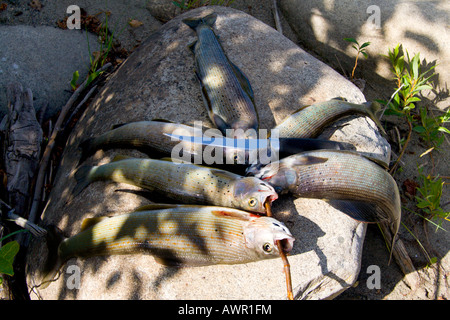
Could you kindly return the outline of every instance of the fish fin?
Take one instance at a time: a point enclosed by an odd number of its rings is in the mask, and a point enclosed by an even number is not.
[[[76,171],[74,176],[76,180],[77,184],[76,185],[72,191],[72,197],[74,197],[81,193],[92,181],[91,176],[92,171],[97,167],[91,166],[82,166]]]
[[[341,211],[349,216],[354,219],[361,222],[368,223],[377,223],[385,220],[377,213],[377,207],[373,204],[360,201],[341,200],[331,199],[327,199],[326,202],[336,209]]]
[[[86,218],[82,221],[81,226],[80,232],[85,230],[94,225],[95,225],[100,222],[104,220],[110,218],[103,216],[105,217],[100,217]]]
[[[194,40],[194,41],[188,44],[187,46],[189,50],[193,53],[195,53],[195,46],[198,41],[199,40]]]
[[[310,105],[305,105],[303,106],[291,113],[291,115],[295,114],[301,111],[306,108],[312,106]]]
[[[217,128],[225,135],[226,134],[226,130],[231,128],[223,119],[223,118],[218,115],[214,114],[212,114],[212,119]]]
[[[348,100],[346,98],[342,97],[335,97],[330,100],[333,100],[343,101],[347,102]]]
[[[155,203],[157,204],[150,204],[139,207],[134,210],[134,212],[147,211],[158,210],[163,209],[167,209],[179,207],[181,205],[175,204],[161,204]]]
[[[374,121],[377,126],[382,132],[382,133],[386,135],[386,132],[381,123],[379,119],[378,114],[382,111],[382,107],[379,103],[375,101],[373,101],[364,103],[367,107],[367,113],[372,120]]]
[[[181,267],[185,264],[181,260],[175,257],[171,258],[164,257],[160,257],[154,256],[155,261],[160,264],[169,267]]]
[[[86,160],[86,159],[97,151],[97,147],[95,141],[96,138],[94,137],[92,138],[86,139],[86,140],[81,143],[80,143],[79,147],[81,150],[81,157],[78,163],[78,165],[79,165]]]
[[[115,155],[111,162],[115,162],[123,160],[132,159],[133,157],[125,155],[119,154],[117,155]]]
[[[118,123],[120,124],[116,124],[112,125],[111,130],[113,130],[119,128],[128,124],[130,123]]]
[[[252,218],[257,218],[261,216],[259,215],[250,213],[250,212],[240,210],[236,210],[231,208],[219,207],[217,207],[213,210],[211,210],[211,213],[216,216],[221,217],[228,217],[241,220],[248,221]]]
[[[195,30],[200,24],[205,24],[211,27],[213,26],[216,20],[217,16],[216,12],[201,18],[191,18],[183,19],[182,22],[189,26],[191,28]]]
[[[173,123],[175,122],[166,119],[156,118],[151,120],[151,121],[160,122],[169,123]]]
[[[387,170],[389,169],[389,164],[380,159],[374,157],[369,155],[363,154],[360,155],[367,159],[375,163],[383,168]]]
[[[65,238],[60,230],[55,226],[47,226],[46,240],[46,244],[48,249],[48,253],[45,264],[42,271],[43,276],[41,280],[40,288],[44,289],[48,287],[53,280],[55,276],[58,272],[64,262],[61,258],[59,254],[58,249],[60,244]]]
[[[241,70],[239,67],[230,61],[229,61],[238,80],[240,84],[244,91],[245,91],[252,101],[254,104],[254,93],[252,88],[250,82],[247,77]]]
[[[211,173],[216,176],[220,178],[231,179],[236,179],[237,175],[233,173],[223,170],[215,169],[211,169]]]
[[[329,160],[328,159],[328,158],[323,157],[309,156],[299,155],[292,158],[292,162],[289,163],[289,165],[310,165],[323,163]]]

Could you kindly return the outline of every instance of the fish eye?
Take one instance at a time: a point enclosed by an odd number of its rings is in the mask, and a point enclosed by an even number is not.
[[[256,198],[250,198],[248,202],[249,206],[254,207],[257,205],[258,201],[257,202]]]
[[[265,252],[270,253],[272,250],[273,249],[271,244],[269,243],[264,243],[262,247],[262,248]]]

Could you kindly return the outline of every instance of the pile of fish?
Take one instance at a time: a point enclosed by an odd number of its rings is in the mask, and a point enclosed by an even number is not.
[[[77,183],[71,196],[77,196],[96,181],[112,181],[135,185],[171,199],[178,204],[156,204],[139,208],[134,212],[107,218],[94,218],[83,221],[80,233],[70,238],[55,237],[52,248],[54,252],[46,267],[46,281],[50,280],[63,264],[71,257],[134,253],[150,253],[159,262],[169,266],[227,264],[235,264],[281,257],[284,261],[289,299],[294,298],[290,281],[289,266],[286,256],[292,249],[294,240],[292,234],[284,224],[272,217],[271,203],[286,193],[299,197],[324,199],[353,218],[363,222],[389,222],[393,233],[397,234],[401,214],[399,192],[396,184],[383,165],[354,151],[349,151],[349,145],[339,142],[316,139],[325,126],[349,114],[360,114],[370,117],[384,131],[376,116],[378,104],[354,104],[341,99],[320,102],[300,109],[273,129],[279,136],[262,138],[247,133],[255,132],[259,127],[253,92],[249,81],[242,71],[227,58],[212,28],[217,16],[212,14],[203,18],[182,20],[197,33],[197,40],[189,46],[195,58],[195,71],[210,119],[217,129],[213,134],[206,134],[202,128],[164,120],[142,121],[116,126],[110,131],[81,143],[81,160],[75,175]],[[87,166],[82,163],[98,150],[113,148],[132,148],[141,150],[153,158],[143,159],[119,157],[110,163],[99,166]],[[216,159],[230,159],[234,161],[229,167],[221,168],[205,161],[200,164],[190,162],[205,151],[214,149]],[[270,143],[276,144],[276,154],[283,156],[267,163],[252,161],[251,152],[264,150],[273,152]],[[189,155],[182,161],[175,161],[179,154],[175,149],[180,148]],[[244,171],[234,170],[240,164]]]

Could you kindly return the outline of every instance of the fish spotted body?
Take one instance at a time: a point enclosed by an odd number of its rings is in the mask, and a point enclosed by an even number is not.
[[[278,196],[274,189],[268,184],[255,177],[245,177],[223,170],[185,163],[177,163],[165,160],[143,159],[131,159],[120,160],[99,166],[82,166],[76,171],[75,176],[77,183],[73,191],[73,196],[77,195],[93,181],[106,181],[110,180],[130,184],[160,193],[168,197],[184,203],[210,204],[214,205],[237,208],[254,212],[265,213],[264,202],[277,200]]]
[[[273,186],[278,193],[290,193],[297,197],[326,199],[334,206],[355,219],[365,222],[379,222],[386,221],[390,223],[392,232],[396,234],[400,225],[401,215],[401,205],[399,192],[396,182],[388,172],[376,163],[355,152],[334,150],[319,150],[305,152],[285,158],[276,163],[274,163],[250,173]]]
[[[201,86],[202,95],[210,117],[211,121],[221,130],[224,135],[227,135],[226,129],[235,129],[233,137],[245,138],[247,129],[258,130],[258,122],[257,113],[253,101],[253,93],[249,81],[239,68],[232,63],[227,57],[222,48],[214,32],[211,28],[214,24],[217,16],[215,13],[199,19],[186,19],[182,21],[196,31],[198,39],[190,47],[194,54],[196,66],[196,74]]]

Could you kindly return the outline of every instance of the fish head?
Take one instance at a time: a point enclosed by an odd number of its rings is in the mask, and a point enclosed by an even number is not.
[[[276,241],[280,241],[283,252],[288,253],[292,250],[294,241],[295,239],[287,227],[282,222],[270,217],[261,216],[251,219],[244,229],[245,244],[247,248],[251,249],[258,259],[266,259],[279,257],[280,253],[277,246]]]
[[[243,177],[243,178],[236,180],[233,186],[234,205],[239,208],[247,211],[261,213],[266,213],[265,204],[268,200],[270,203],[278,198],[278,194],[276,192],[273,187],[257,178],[253,177]]]
[[[297,181],[297,175],[295,170],[278,162],[273,162],[268,165],[264,166],[258,165],[251,166],[247,169],[246,174],[248,175],[252,175],[267,183],[271,185],[278,194],[284,193],[288,190],[290,186],[294,185]]]

